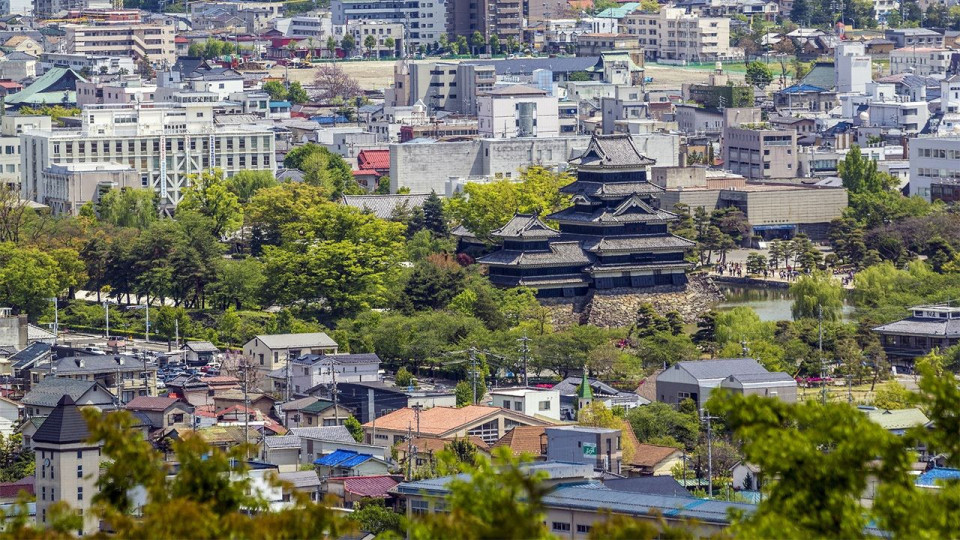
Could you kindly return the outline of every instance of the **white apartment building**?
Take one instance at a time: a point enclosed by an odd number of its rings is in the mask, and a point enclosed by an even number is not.
[[[513,85],[496,88],[478,97],[478,133],[481,138],[502,138],[533,137],[546,138],[559,136],[559,123],[558,98],[550,95],[544,90],[522,85]]]
[[[51,130],[51,118],[47,116],[33,116],[13,114],[8,114],[0,118],[0,183],[19,192],[21,180],[20,169],[21,164],[20,135],[24,130]]]
[[[377,20],[390,23],[402,24],[407,28],[406,41],[408,47],[415,48],[432,45],[446,32],[447,0],[426,0],[419,2],[409,2],[405,0],[333,0],[331,4],[332,21],[333,25],[346,25],[348,21],[365,20]]]
[[[172,64],[176,61],[175,37],[175,27],[170,20],[159,23],[112,24],[96,25],[63,25],[65,33],[64,39],[66,52],[72,54],[88,54],[131,57],[139,61],[145,59],[154,63]]]
[[[135,73],[136,66],[132,58],[127,54],[120,56],[106,56],[86,54],[74,54],[49,52],[40,55],[40,71],[44,73],[54,67],[70,68],[78,72],[88,69],[93,74],[118,74],[122,70],[130,74]]]
[[[400,56],[404,49],[403,44],[406,30],[403,24],[374,20],[349,20],[346,25],[334,27],[334,37],[339,43],[346,33],[352,35],[359,50],[368,52],[375,56]],[[376,45],[369,51],[365,44],[368,36],[374,36]],[[392,45],[388,46],[386,39],[393,39]]]
[[[53,165],[108,162],[128,165],[140,174],[140,187],[151,187],[159,193],[161,206],[168,210],[179,203],[183,189],[189,185],[191,175],[219,167],[228,177],[242,170],[276,170],[275,139],[272,131],[264,127],[249,125],[215,126],[213,120],[213,104],[208,102],[158,103],[140,106],[122,105],[102,105],[86,107],[82,113],[82,127],[77,130],[47,130],[25,131],[20,138],[22,153],[21,159],[22,197],[42,203],[62,192],[48,192],[42,181],[44,171]]]
[[[914,135],[924,128],[929,119],[928,103],[922,102],[873,101],[869,105],[866,127],[877,128],[893,128],[901,130],[905,135]]]
[[[896,0],[872,0],[875,16],[878,22],[885,23],[892,12],[898,11],[900,7],[900,2]]]
[[[636,11],[628,15],[625,20],[625,33],[636,36],[647,58],[670,62],[701,62],[734,58],[742,55],[742,51],[738,51],[730,47],[730,23],[728,18],[716,17],[702,17],[697,14],[688,14],[685,9],[664,7],[657,13],[651,13]]]
[[[157,85],[144,83],[138,76],[129,79],[104,83],[93,81],[76,81],[76,93],[77,105],[81,108],[88,105],[107,104],[129,104],[155,101]]]
[[[284,369],[289,378],[292,391],[297,394],[307,391],[321,384],[327,385],[335,383],[364,382],[380,382],[380,358],[375,354],[367,353],[365,354],[314,354],[304,355],[288,362],[289,367]]]
[[[290,19],[286,32],[286,37],[301,38],[313,38],[317,40],[326,40],[327,37],[333,34],[333,25],[329,16],[297,16]],[[322,46],[326,46],[324,42]]]
[[[529,416],[538,416],[560,421],[560,398],[559,391],[553,390],[542,390],[527,388],[513,388],[509,389],[492,390],[489,392],[492,399],[492,406],[518,411]]]
[[[929,201],[931,197],[930,187],[932,183],[943,180],[960,181],[960,136],[953,136],[919,137],[910,140],[909,147],[910,178],[909,185],[909,194],[918,195]]]
[[[950,64],[952,53],[951,49],[939,48],[907,47],[890,51],[890,68],[891,74],[910,73],[920,76],[927,76],[945,73]]]

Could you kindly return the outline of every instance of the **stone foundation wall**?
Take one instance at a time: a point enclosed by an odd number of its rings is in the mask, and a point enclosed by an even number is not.
[[[662,315],[672,311],[678,311],[686,323],[694,323],[699,315],[710,310],[713,305],[723,299],[722,294],[713,282],[707,277],[699,275],[692,275],[686,287],[663,286],[641,292],[627,288],[592,291],[585,297],[566,299],[545,299],[540,301],[551,313],[554,327],[560,329],[576,324],[590,324],[603,327],[625,327],[634,323],[637,311],[642,304],[649,303]]]

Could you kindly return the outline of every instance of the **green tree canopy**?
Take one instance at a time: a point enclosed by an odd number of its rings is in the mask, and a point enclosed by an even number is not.
[[[810,274],[802,276],[790,286],[790,291],[795,300],[791,309],[794,319],[809,318],[818,318],[821,311],[824,320],[831,321],[837,321],[841,318],[843,306],[844,290],[839,282],[826,272],[817,271]]]
[[[199,175],[192,175],[178,207],[178,212],[193,211],[211,219],[213,227],[212,234],[218,237],[236,231],[242,224],[243,210],[239,202],[238,196],[228,188],[228,183],[224,180],[222,170],[216,169],[212,171],[204,171]]]

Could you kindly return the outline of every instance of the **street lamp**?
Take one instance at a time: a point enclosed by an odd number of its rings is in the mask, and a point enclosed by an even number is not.
[[[55,296],[49,299],[53,302],[55,309],[55,319],[53,328],[54,332],[54,344],[57,345],[58,335],[58,297]]]

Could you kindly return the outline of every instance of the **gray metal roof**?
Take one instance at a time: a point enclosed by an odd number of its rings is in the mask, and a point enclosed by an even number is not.
[[[280,472],[277,476],[281,481],[290,482],[295,488],[299,488],[319,486],[321,482],[317,474],[313,469],[308,471],[298,471]]]
[[[727,359],[719,359],[692,361],[682,361],[675,364],[675,368],[685,370],[692,376],[699,380],[722,379],[735,375],[768,374],[767,370],[755,360],[750,358],[729,358]]]
[[[219,349],[215,345],[208,341],[190,341],[186,343],[186,348],[194,352],[219,352]]]
[[[335,442],[347,442],[356,444],[356,440],[352,436],[347,428],[343,426],[328,426],[326,427],[303,427],[291,428],[290,432],[295,435],[304,438]]]
[[[64,395],[69,395],[75,402],[97,384],[97,382],[57,377],[46,377],[33,386],[21,401],[26,405],[49,407],[54,407]]]
[[[293,361],[294,364],[311,365],[318,363],[328,362],[342,364],[379,364],[382,360],[374,353],[358,353],[356,354],[320,355],[312,354],[302,355]]]
[[[945,319],[923,318],[911,316],[904,319],[876,327],[873,330],[879,333],[900,334],[922,336],[956,338],[960,337],[960,319],[955,318],[949,319]]]
[[[557,390],[562,395],[574,395],[582,381],[582,377],[575,377],[571,376],[553,386],[551,390]],[[618,390],[603,382],[595,379],[587,379],[590,385],[592,390],[595,394],[605,395],[609,396],[619,394]]]
[[[695,245],[695,242],[673,235],[666,235],[664,236],[613,237],[605,237],[584,245],[584,249],[594,252],[629,250],[686,249]]]
[[[86,441],[90,436],[90,432],[84,419],[73,399],[68,395],[63,395],[51,413],[30,439],[35,443],[52,443],[57,444],[74,443]]]
[[[667,518],[689,518],[712,523],[729,523],[729,510],[736,508],[748,513],[755,510],[755,505],[722,501],[714,501],[692,497],[660,495],[619,491],[613,490],[598,484],[581,484],[559,487],[544,498],[543,502],[547,507],[577,509],[596,511],[603,509],[634,516],[646,516],[655,510]]]
[[[126,371],[140,370],[155,371],[156,367],[146,365],[144,361],[135,358],[131,356],[119,355],[85,355],[62,358],[54,361],[57,375],[62,375],[108,373],[114,373],[119,370]]]
[[[322,332],[316,332],[314,333],[280,334],[268,335],[257,335],[254,339],[258,339],[271,349],[282,349],[320,347],[336,347],[337,343],[326,334]]]

